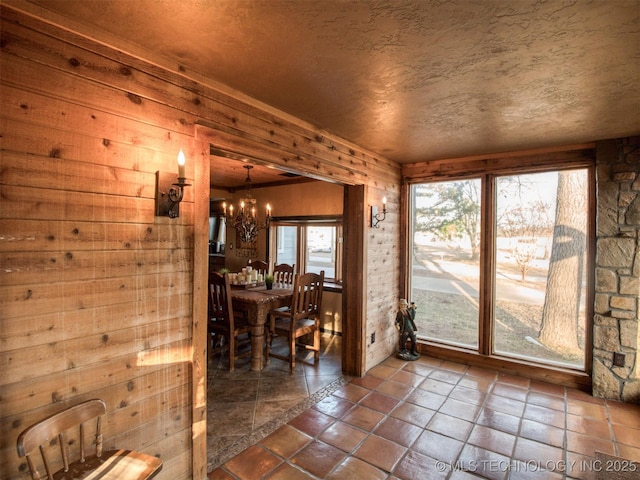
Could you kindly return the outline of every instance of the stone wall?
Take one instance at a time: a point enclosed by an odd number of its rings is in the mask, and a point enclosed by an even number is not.
[[[595,298],[594,319],[593,396],[640,404],[640,356],[638,350],[640,342],[639,320],[640,270],[640,237],[638,233],[640,225],[640,136],[599,142],[597,148],[597,169],[596,186],[597,190]],[[623,354],[625,358],[619,358],[621,366],[614,365],[614,354]]]

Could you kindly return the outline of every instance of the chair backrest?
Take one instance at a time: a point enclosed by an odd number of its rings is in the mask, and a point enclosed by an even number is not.
[[[247,264],[247,266],[251,266],[253,270],[259,271],[257,272],[264,275],[265,275],[269,274],[269,263],[264,261],[258,260],[254,260]]]
[[[293,322],[299,319],[307,318],[316,319],[319,317],[322,300],[323,285],[324,279],[324,270],[319,274],[313,273],[299,274],[295,275],[294,286],[291,309]]]
[[[54,465],[62,464],[66,470],[70,466],[68,443],[65,439],[65,435],[70,429],[78,428],[79,454],[82,462],[86,456],[84,441],[84,423],[96,418],[95,440],[96,444],[96,456],[102,456],[101,418],[106,412],[106,403],[99,399],[92,399],[70,407],[30,426],[21,433],[17,440],[18,455],[26,458],[32,479],[40,479],[41,477],[29,453],[39,448],[48,479],[53,480]],[[47,454],[47,444],[56,437],[60,450],[60,458],[53,459]]]
[[[222,274],[213,271],[209,276],[209,283],[210,321],[223,323],[228,325],[233,329],[233,312],[231,292],[231,288],[228,273]]]
[[[291,265],[282,263],[282,264],[274,265],[273,273],[274,279],[274,283],[287,286],[292,286],[294,281],[295,264]]]

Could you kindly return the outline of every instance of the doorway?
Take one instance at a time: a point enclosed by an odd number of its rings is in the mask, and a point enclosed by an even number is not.
[[[364,254],[363,250],[365,225],[365,187],[361,185],[338,185],[328,179],[317,178],[311,179],[290,170],[285,171],[280,168],[253,157],[249,158],[212,147],[210,181],[213,198],[219,198],[221,193],[226,195],[243,188],[245,172],[243,166],[249,161],[258,168],[252,169],[252,180],[264,190],[271,192],[286,185],[297,185],[297,189],[302,191],[301,198],[314,188],[314,183],[333,187],[334,191],[329,196],[335,197],[335,187],[341,188],[342,192],[336,199],[341,206],[343,229],[343,250],[350,250],[349,258],[342,263],[342,318],[349,320],[343,322],[342,341],[342,370],[345,375],[361,376],[364,372],[364,334],[362,276],[364,265]],[[225,245],[225,255],[233,256],[235,246]],[[310,201],[301,202],[298,199],[297,204],[313,205]],[[262,173],[268,174],[267,180],[260,181]],[[273,205],[273,215],[279,215],[275,205]],[[260,194],[254,186],[254,194],[258,199]]]
[[[343,380],[343,374],[361,362],[345,363],[343,359],[350,355],[345,339],[357,326],[336,335],[334,323],[330,330],[323,332],[323,351],[316,369],[311,357],[306,363],[297,362],[295,375],[289,375],[288,364],[275,358],[263,372],[252,372],[236,364],[236,371],[230,374],[227,363],[208,364],[207,383],[207,461],[209,469],[227,455],[233,454],[235,448],[241,448],[236,442],[248,436],[259,436],[262,429],[295,414],[301,408],[308,407],[312,398],[317,399]],[[315,216],[326,221],[330,213],[342,223],[347,203],[347,192],[354,188],[297,176],[288,176],[283,180],[259,180],[271,176],[278,176],[283,172],[270,167],[263,178],[257,168],[252,191],[259,205],[270,203],[274,217],[291,219],[292,207],[302,204],[279,194],[278,190],[290,190],[299,196],[302,189],[308,200],[312,192],[325,199],[321,202],[306,201],[304,207],[320,204],[320,214]],[[243,187],[241,182],[231,180],[234,169],[241,170],[245,163],[233,158],[227,158],[217,153],[211,157],[211,182],[210,197],[216,203],[237,201]],[[237,249],[232,229],[227,229],[224,246],[216,244],[216,269],[220,268],[220,251],[224,252],[224,265],[234,271],[249,260]],[[326,234],[326,226],[322,222],[305,233],[313,250],[304,263],[304,269],[315,269],[319,260],[326,262],[326,238],[309,238],[311,232]],[[267,239],[273,236],[277,221],[269,227],[270,235],[266,231],[260,231],[254,259],[268,260],[272,263],[280,259],[274,251],[269,251]],[[344,317],[343,308],[350,303],[342,289],[339,303],[341,324]],[[313,211],[304,211],[297,218],[311,219]],[[347,270],[341,261],[335,264],[343,275]],[[347,241],[343,238],[335,242],[341,246]],[[221,237],[219,231],[214,235],[216,243]],[[325,291],[325,299],[336,293]],[[327,196],[335,197],[329,205],[326,200]],[[228,178],[226,186],[221,184],[224,178]],[[341,278],[334,270],[333,278]],[[328,189],[330,194],[321,192]],[[228,422],[221,426],[220,421]]]

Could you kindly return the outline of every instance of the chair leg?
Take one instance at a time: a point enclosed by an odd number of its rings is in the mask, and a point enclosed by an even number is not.
[[[314,334],[314,361],[316,364],[319,360],[320,344],[320,334],[319,329],[315,329]]]
[[[231,331],[229,336],[228,343],[228,348],[229,354],[228,352],[229,364],[229,371],[234,371],[235,366],[236,344],[236,339],[232,332]]]

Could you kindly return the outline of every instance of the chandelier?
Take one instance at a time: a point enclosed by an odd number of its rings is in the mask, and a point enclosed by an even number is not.
[[[260,221],[256,213],[257,208],[256,201],[251,192],[251,185],[250,170],[254,167],[246,164],[243,168],[247,169],[246,188],[246,193],[245,197],[241,202],[238,214],[234,216],[234,207],[230,204],[228,213],[226,202],[223,202],[223,208],[227,223],[238,232],[242,241],[246,243],[253,242],[256,238],[260,229],[265,229],[269,227],[271,216],[271,208],[269,204],[266,205],[266,214],[264,223]]]

